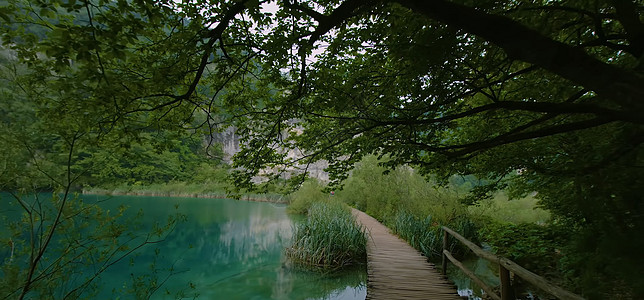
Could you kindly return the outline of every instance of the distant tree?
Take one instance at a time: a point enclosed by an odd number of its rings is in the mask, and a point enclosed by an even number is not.
[[[621,293],[621,284],[633,295],[644,295],[642,276],[635,276],[644,264],[641,257],[643,220],[642,190],[644,174],[642,160],[644,89],[642,59],[644,52],[644,29],[641,2],[622,0],[504,1],[399,0],[395,1],[186,1],[42,1],[9,1],[0,10],[0,16],[5,22],[1,39],[29,69],[27,93],[43,102],[42,118],[60,121],[73,114],[95,121],[92,134],[133,134],[151,126],[169,128],[186,127],[199,110],[207,116],[202,124],[209,130],[217,130],[220,125],[234,124],[243,137],[242,150],[235,158],[235,182],[240,189],[257,188],[254,177],[270,169],[274,181],[283,173],[326,159],[333,184],[340,184],[356,162],[368,154],[387,155],[387,166],[410,165],[425,174],[435,173],[445,179],[454,174],[473,174],[490,184],[474,189],[473,201],[503,187],[519,194],[537,191],[540,202],[576,233],[577,262],[570,261],[589,297],[601,297],[601,293]],[[47,30],[44,40],[27,29],[34,24]],[[299,158],[289,158],[284,148],[302,152]],[[290,178],[297,183],[303,180],[305,172]]]

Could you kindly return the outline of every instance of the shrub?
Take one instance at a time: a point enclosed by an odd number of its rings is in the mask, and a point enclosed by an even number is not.
[[[563,246],[566,233],[561,229],[554,225],[545,226],[534,224],[514,224],[493,222],[484,227],[480,231],[481,239],[490,245],[493,251],[499,255],[507,258],[534,272],[545,275],[556,271],[558,261],[561,257],[559,254]]]
[[[310,179],[305,181],[302,185],[297,191],[290,195],[290,202],[287,211],[294,214],[307,214],[312,205],[315,203],[327,201],[329,200],[329,196],[322,192],[323,186],[318,180]]]

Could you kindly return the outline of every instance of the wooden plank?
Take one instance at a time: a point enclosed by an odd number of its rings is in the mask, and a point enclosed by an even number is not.
[[[501,296],[502,300],[515,300],[514,291],[511,284],[510,272],[503,265],[499,265],[499,275],[501,286]]]
[[[448,300],[462,300],[456,291],[456,288],[441,275],[433,264],[427,262],[426,258],[403,240],[395,236],[383,225],[373,218],[359,211],[354,209],[353,213],[356,217],[357,222],[365,226],[369,233],[369,240],[367,246],[367,272],[368,276],[367,291],[367,299],[425,299]]]

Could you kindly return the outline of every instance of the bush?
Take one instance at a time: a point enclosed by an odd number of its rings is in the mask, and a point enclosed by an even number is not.
[[[549,213],[538,206],[538,200],[532,195],[517,199],[511,199],[503,192],[497,192],[492,198],[485,201],[480,201],[468,208],[471,214],[483,218],[491,219],[502,222],[506,222],[515,224],[532,223],[544,224],[549,222],[551,217]]]
[[[365,229],[356,223],[355,219],[348,208],[342,203],[325,201],[312,204],[308,212],[307,220],[296,226],[293,235],[293,244],[286,249],[287,257],[297,265],[309,268],[327,270],[336,270],[346,266],[362,263],[366,260],[366,242]]]
[[[328,201],[330,197],[321,191],[324,187],[318,180],[310,179],[305,181],[301,187],[297,191],[290,195],[290,202],[287,211],[294,214],[307,214],[312,205],[315,203]]]
[[[560,253],[564,245],[564,240],[566,235],[565,231],[554,225],[545,226],[534,224],[516,224],[492,222],[480,230],[480,238],[489,244],[494,252],[499,255],[514,261],[527,269],[542,275],[546,275],[554,273],[557,269],[558,262],[561,257]]]

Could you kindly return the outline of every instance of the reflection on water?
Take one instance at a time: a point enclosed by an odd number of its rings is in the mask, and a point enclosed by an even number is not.
[[[147,248],[136,256],[133,266],[127,262],[119,263],[102,276],[104,283],[104,293],[111,293],[110,297],[118,296],[118,290],[130,281],[133,276],[149,273],[152,262],[156,261],[157,275],[160,280],[173,273],[160,290],[155,293],[154,299],[170,299],[178,291],[185,291],[187,296],[199,295],[199,299],[364,299],[366,295],[366,273],[363,268],[339,274],[323,276],[319,274],[294,270],[284,263],[283,250],[290,238],[292,230],[292,221],[285,212],[285,206],[271,204],[220,199],[146,197],[118,196],[105,202],[107,208],[116,207],[123,203],[129,205],[132,213],[142,208],[145,213],[143,222],[151,226],[156,221],[163,222],[174,210],[175,204],[179,204],[178,211],[188,216],[188,221],[179,225],[165,242]],[[155,256],[155,248],[159,248],[159,255]],[[190,289],[191,283],[196,289]]]

